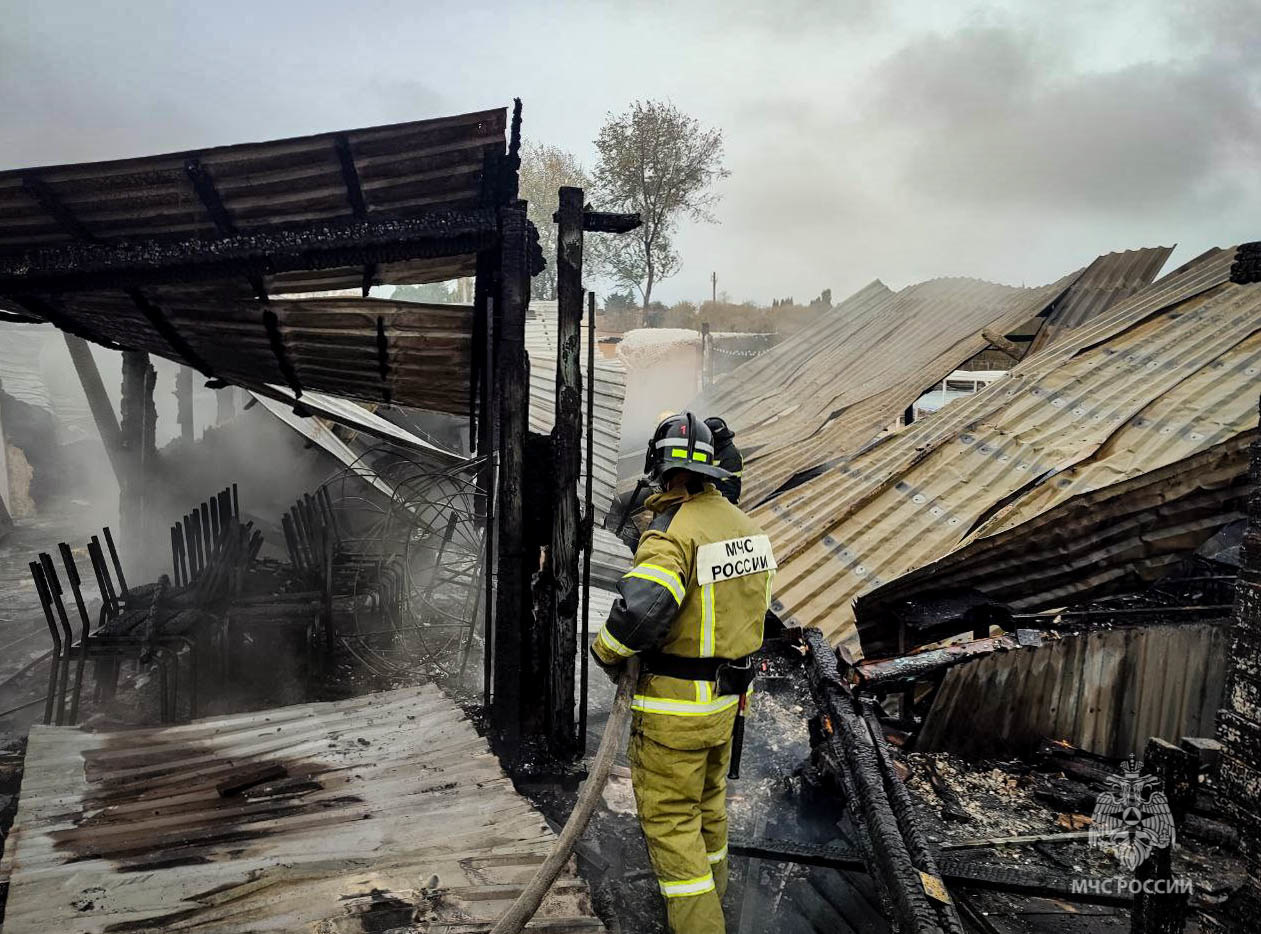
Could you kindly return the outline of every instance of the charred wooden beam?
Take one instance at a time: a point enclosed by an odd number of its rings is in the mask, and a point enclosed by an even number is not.
[[[1019,362],[1025,353],[1023,348],[994,331],[984,328],[981,333],[982,338],[994,347]]]
[[[281,331],[277,314],[269,309],[263,312],[263,322],[268,338],[272,353],[279,370],[288,386],[293,390],[295,397],[302,397],[302,386],[297,374],[289,357]]]
[[[215,227],[220,237],[228,237],[237,233],[236,226],[226,208],[210,174],[197,157],[189,157],[184,164],[184,170],[193,188]]]
[[[934,675],[967,660],[997,652],[1014,650],[1026,645],[1039,645],[1041,640],[1021,642],[1016,636],[1005,635],[997,637],[981,639],[892,658],[860,662],[853,670],[854,679],[865,688],[888,690],[894,686]]]
[[[209,378],[214,378],[214,374],[206,363],[165,315],[159,306],[142,293],[139,289],[132,288],[125,291],[133,303],[153,328],[171,349],[174,355]]]
[[[553,467],[551,474],[552,495],[555,509],[551,543],[551,561],[555,584],[555,614],[551,629],[552,655],[549,732],[555,751],[569,753],[574,745],[574,687],[578,598],[578,554],[581,547],[577,486],[581,470],[582,389],[581,350],[583,235],[583,190],[567,186],[559,189],[558,231],[556,264],[557,288],[558,347],[556,369],[555,421],[552,433]]]
[[[391,401],[389,347],[384,316],[378,316],[376,320],[376,344],[378,371],[381,382],[381,390],[385,404],[389,405]]]
[[[623,234],[634,230],[641,226],[641,216],[637,213],[621,213],[594,211],[587,209],[583,212],[582,223],[583,231],[616,234]]]
[[[78,241],[85,242],[95,242],[97,238],[65,205],[49,185],[36,176],[25,176],[22,180],[22,187],[30,196],[36,200],[43,210],[53,218],[64,233]]]
[[[1105,891],[1077,891],[1073,884],[1080,876],[1023,866],[997,866],[966,858],[946,856],[938,858],[942,877],[952,885],[1089,904],[1129,906],[1132,901],[1128,894]],[[748,839],[733,835],[729,843],[729,853],[734,856],[823,867],[843,871],[866,871],[867,867],[860,851],[844,846],[808,843],[772,838]]]
[[[142,240],[107,243],[72,243],[0,256],[0,295],[134,287],[157,283],[210,281],[240,277],[272,275],[297,270],[360,267],[370,264],[470,254],[495,245],[500,234],[495,210],[474,208],[431,212],[415,218],[376,218],[352,221],[291,224],[247,233],[238,233],[215,240],[193,237],[177,240]]]
[[[334,139],[334,144],[340,166],[343,183],[346,189],[347,200],[354,217],[362,219],[366,217],[368,213],[360,178],[350,147],[349,138],[344,134],[338,134]]]
[[[810,629],[803,633],[808,651],[808,680],[820,717],[812,742],[816,764],[841,785],[849,811],[856,826],[865,861],[888,910],[904,932],[946,932],[962,934],[962,924],[945,893],[922,834],[918,830],[905,788],[892,769],[879,731],[875,732],[839,674],[835,653],[818,630]]]
[[[537,568],[537,556],[528,556],[525,548],[524,455],[528,425],[529,386],[525,340],[525,316],[530,294],[530,278],[527,265],[525,212],[515,207],[502,207],[498,213],[500,251],[497,299],[494,304],[496,416],[498,466],[497,577],[494,680],[492,719],[499,738],[514,747],[520,740],[522,717],[540,712],[522,710],[522,648],[530,639],[523,639],[522,628],[532,625],[528,583],[531,557]]]

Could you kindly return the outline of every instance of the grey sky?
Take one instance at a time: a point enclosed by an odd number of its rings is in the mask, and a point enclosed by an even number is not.
[[[878,276],[895,287],[937,275],[971,275],[1017,284],[1047,282],[1109,250],[1178,242],[1175,264],[1213,246],[1261,238],[1261,23],[1254,0],[1178,4],[1157,0],[934,4],[867,0],[502,2],[284,2],[134,3],[4,0],[0,14],[0,168],[152,153],[420,118],[502,105],[518,94],[524,99],[526,135],[570,149],[589,164],[601,119],[636,98],[661,97],[726,132],[729,169],[717,226],[686,226],[679,235],[684,270],[659,288],[664,301],[706,296],[711,269],[734,299],[809,298],[828,286],[839,296]]]

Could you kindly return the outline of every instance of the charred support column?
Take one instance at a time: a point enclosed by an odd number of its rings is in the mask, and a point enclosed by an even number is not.
[[[575,745],[574,692],[578,595],[578,556],[581,545],[577,485],[581,471],[582,383],[580,360],[581,352],[583,233],[583,190],[575,187],[561,187],[559,193],[557,254],[558,344],[556,379],[555,421],[552,433],[553,467],[551,478],[554,513],[551,544],[551,559],[555,585],[554,622],[552,626],[549,679],[548,734],[553,750],[559,754],[571,753]]]
[[[193,372],[190,367],[181,365],[177,374],[175,392],[177,407],[177,419],[182,440],[191,443],[194,439],[193,398]]]
[[[120,524],[125,554],[142,555],[146,531],[146,502],[151,471],[157,456],[154,438],[156,411],[153,392],[156,381],[156,372],[150,362],[147,351],[123,351],[121,415],[120,429],[125,468],[120,479]]]
[[[525,210],[514,205],[499,209],[500,242],[499,273],[493,325],[496,335],[495,379],[499,466],[498,470],[497,541],[498,572],[494,636],[494,692],[491,717],[496,734],[505,744],[515,747],[521,739],[522,721],[528,714],[523,691],[523,647],[533,640],[523,637],[523,631],[532,626],[525,547],[524,504],[525,441],[528,428],[529,391],[524,338],[525,316],[530,290],[527,256],[527,226]]]
[[[1249,524],[1243,540],[1235,606],[1232,646],[1222,709],[1218,712],[1217,737],[1222,745],[1218,779],[1220,801],[1240,833],[1240,851],[1247,861],[1247,879],[1232,903],[1241,929],[1251,929],[1261,911],[1261,440],[1253,445],[1250,473]],[[1257,244],[1252,261],[1261,280],[1261,244]]]

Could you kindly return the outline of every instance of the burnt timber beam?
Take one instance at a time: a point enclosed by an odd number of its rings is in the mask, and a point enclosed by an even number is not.
[[[600,233],[621,234],[630,232],[641,226],[641,219],[639,213],[617,213],[593,211],[588,209],[583,212],[582,227],[583,231]]]
[[[198,197],[215,227],[220,237],[229,237],[236,234],[237,230],[209,173],[197,157],[191,157],[184,162],[184,170]]]
[[[343,183],[346,189],[348,203],[355,218],[362,219],[367,216],[367,208],[360,179],[351,149],[348,137],[344,134],[339,134],[334,139],[334,144],[339,162]]]
[[[946,856],[938,858],[942,878],[952,885],[1081,903],[1128,907],[1134,900],[1127,894],[1099,890],[1090,892],[1089,887],[1078,886],[1082,891],[1075,890],[1073,884],[1079,877],[1053,871],[1021,866],[998,866],[964,858]],[[867,871],[861,852],[846,846],[808,843],[771,838],[749,839],[732,836],[728,847],[732,856],[762,859],[774,862],[789,862],[843,871]]]
[[[583,238],[583,190],[568,186],[559,188],[558,232],[556,257],[558,342],[555,382],[555,418],[552,433],[553,468],[551,478],[554,513],[551,544],[552,571],[555,583],[554,616],[551,622],[551,643],[549,681],[548,731],[553,750],[559,754],[571,753],[575,744],[574,703],[576,636],[578,605],[578,555],[581,545],[577,488],[581,465],[582,393],[581,349]]]
[[[201,238],[65,244],[21,253],[0,255],[0,295],[65,292],[90,289],[137,287],[150,284],[200,282],[317,269],[341,268],[470,254],[497,245],[499,235],[496,211],[485,207],[459,210],[436,211],[414,218],[378,218],[354,221],[288,225],[251,233],[237,233],[214,241]]]
[[[147,352],[128,350],[123,354],[120,435],[126,469],[120,478],[120,526],[128,554],[142,554],[147,537],[149,477],[156,457],[154,438],[156,411],[153,394],[157,376]]]
[[[186,175],[221,238],[236,235],[238,231],[208,171],[201,163],[199,158],[191,157],[185,161],[184,167]],[[261,301],[267,300],[267,291],[261,275],[255,274],[247,274],[247,279],[256,297]]]
[[[97,238],[83,224],[64,204],[48,184],[35,176],[27,176],[22,179],[22,188],[39,203],[42,209],[54,219],[63,232],[77,241],[86,242],[96,242]]]
[[[988,329],[983,329],[981,333],[982,338],[995,348],[1008,355],[1018,362],[1022,359],[1025,351],[1021,347],[1000,334]]]
[[[962,925],[952,905],[936,900],[927,882],[938,875],[935,864],[914,821],[914,814],[906,808],[905,787],[888,766],[888,751],[882,746],[882,737],[875,735],[839,673],[835,652],[816,628],[802,633],[807,647],[807,671],[809,686],[819,712],[819,729],[812,738],[813,756],[819,768],[838,783],[858,833],[863,859],[878,889],[886,914],[895,920],[904,934],[962,934]]]
[[[494,639],[494,684],[492,720],[496,734],[507,746],[515,748],[520,742],[522,719],[541,712],[522,710],[524,662],[523,649],[530,643],[531,612],[529,580],[525,550],[524,454],[528,424],[529,386],[525,348],[525,317],[531,287],[526,254],[527,230],[525,212],[512,205],[499,209],[499,278],[492,325],[495,334],[494,399],[498,457],[497,580]]]
[[[207,377],[213,378],[214,374],[193,348],[157,305],[138,289],[130,288],[125,291],[150,325],[167,344],[175,356]]]

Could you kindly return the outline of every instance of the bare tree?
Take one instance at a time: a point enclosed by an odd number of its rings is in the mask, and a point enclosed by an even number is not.
[[[591,179],[573,155],[557,147],[527,140],[522,143],[520,178],[520,197],[528,201],[527,217],[538,228],[540,244],[547,264],[543,272],[532,281],[532,293],[542,299],[556,299],[556,226],[551,217],[558,207],[558,189],[564,185],[591,189]]]
[[[723,165],[723,131],[704,127],[669,102],[636,101],[620,115],[609,114],[595,142],[600,157],[594,175],[603,208],[640,213],[642,226],[631,235],[603,239],[602,262],[608,274],[620,285],[631,285],[640,292],[644,308],[648,308],[654,285],[677,272],[681,263],[671,238],[679,218],[716,223],[710,209],[721,197],[711,188],[715,182],[731,174]]]

